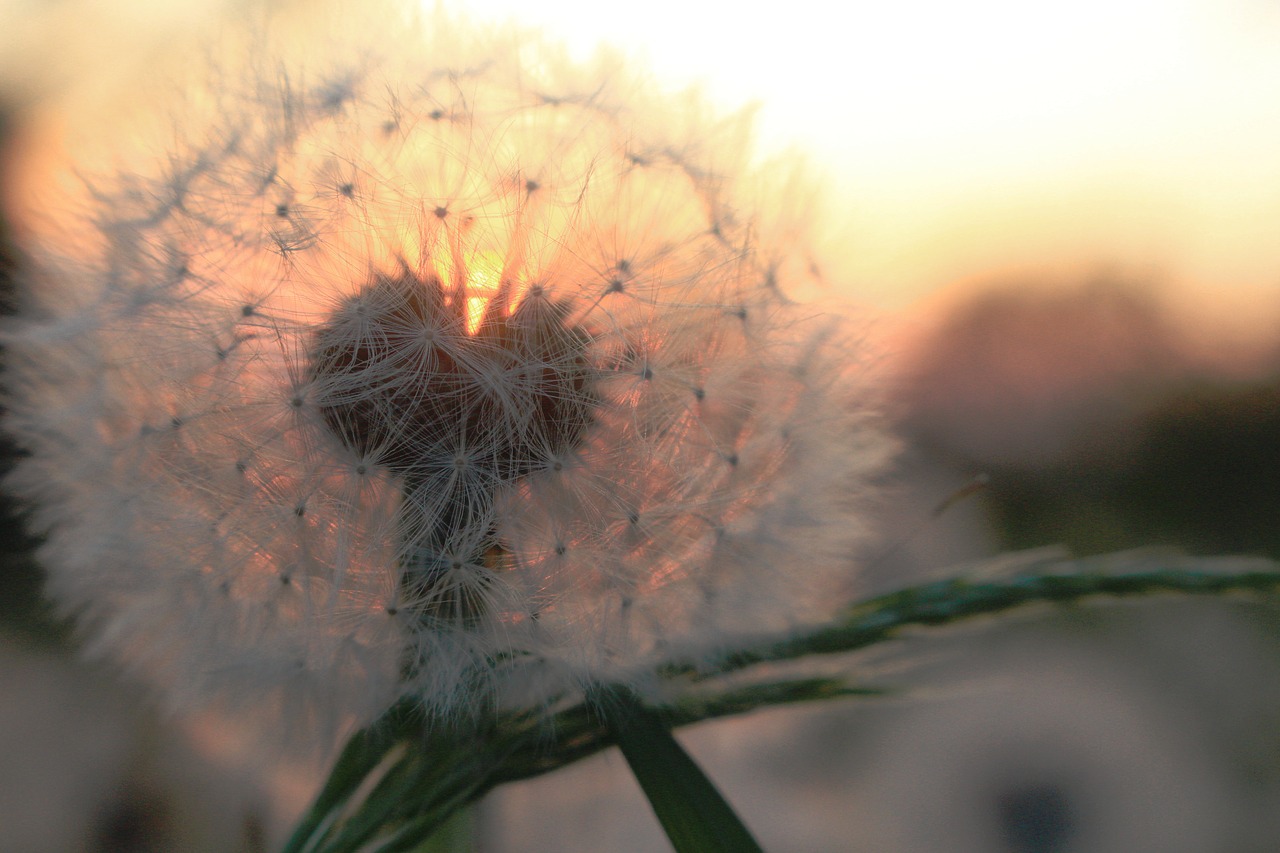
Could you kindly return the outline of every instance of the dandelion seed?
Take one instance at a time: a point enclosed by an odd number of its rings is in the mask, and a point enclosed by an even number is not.
[[[858,375],[858,351],[790,303],[777,273],[799,224],[772,229],[739,204],[747,186],[717,167],[741,162],[743,139],[690,125],[688,140],[646,136],[668,115],[609,71],[568,66],[525,35],[479,35],[437,18],[426,28],[351,46],[256,39],[252,53],[224,57],[206,92],[174,106],[184,137],[149,174],[93,178],[89,240],[82,221],[40,236],[23,315],[7,328],[9,429],[29,453],[9,482],[32,505],[53,596],[84,618],[93,642],[185,702],[236,701],[280,710],[296,725],[366,721],[405,695],[441,716],[468,717],[498,706],[533,706],[605,681],[636,687],[669,654],[712,661],[744,634],[787,628],[827,615],[853,570],[852,549],[866,533],[859,508],[888,452]]]

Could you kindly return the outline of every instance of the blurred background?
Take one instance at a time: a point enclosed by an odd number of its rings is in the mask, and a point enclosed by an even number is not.
[[[754,13],[720,2],[659,0],[611,14],[584,3],[470,0],[464,8],[478,19],[535,25],[585,58],[603,41],[651,69],[658,88],[697,84],[726,109],[756,103],[761,158],[804,156],[828,195],[816,214],[830,295],[870,317],[878,377],[907,445],[884,516],[885,540],[861,570],[868,595],[940,575],[1008,550],[1057,547],[1077,556],[1161,546],[1196,554],[1280,555],[1280,10],[1275,0],[1088,0],[1054,7],[1001,0],[831,4],[802,0]],[[691,728],[683,737],[771,851],[956,851],[960,853],[1260,853],[1280,848],[1280,608],[1256,600],[1168,600],[1041,611],[959,632],[908,638],[866,666],[868,682],[910,687],[899,699],[768,713]],[[75,659],[73,635],[41,601],[31,544],[9,512],[0,550],[0,851],[264,851],[276,844],[318,780],[316,768],[252,761],[228,720],[160,718],[137,689]],[[0,0],[0,129],[4,193],[36,193],[58,163],[58,128],[81,108],[108,97],[161,47],[205,29],[227,3]],[[667,845],[620,757],[609,753],[550,776],[497,791],[478,811],[480,850],[663,851]],[[4,222],[2,265],[21,264],[21,223]],[[934,509],[981,474],[987,485],[935,517]]]

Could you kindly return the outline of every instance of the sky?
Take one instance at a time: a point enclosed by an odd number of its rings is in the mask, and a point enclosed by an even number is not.
[[[757,103],[762,151],[801,150],[829,185],[843,280],[853,296],[890,311],[993,280],[1034,279],[1063,284],[1099,272],[1154,283],[1200,318],[1257,330],[1280,319],[1280,3],[1275,0],[1082,0],[1068,5],[1011,0],[851,2],[839,9],[827,0],[797,0],[757,7],[702,0],[655,0],[606,12],[597,3],[574,0],[468,0],[468,12],[492,20],[516,19],[566,41],[584,57],[601,41],[641,58],[665,86],[697,82],[724,107]]]
[[[1280,0],[1080,0],[1068,5],[998,0],[877,2],[801,0],[752,7],[715,0],[659,0],[608,6],[583,0],[423,0],[491,21],[512,20],[535,27],[585,59],[602,43],[633,57],[672,91],[697,83],[724,110],[755,105],[761,154],[801,151],[827,188],[828,275],[849,298],[890,314],[944,306],[983,284],[1008,281],[1068,284],[1099,273],[1154,284],[1177,305],[1194,332],[1260,334],[1280,327]],[[80,57],[98,76],[129,58],[117,48],[141,28],[202,27],[219,0],[188,0],[184,3],[0,0],[0,25],[6,33],[0,71],[5,80],[76,73],[66,57]],[[54,33],[59,51],[42,50]]]

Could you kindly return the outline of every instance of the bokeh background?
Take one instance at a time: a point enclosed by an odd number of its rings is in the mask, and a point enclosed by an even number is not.
[[[727,110],[755,103],[761,159],[805,157],[827,197],[815,210],[830,298],[867,316],[881,383],[907,446],[883,513],[884,542],[860,570],[868,594],[957,571],[1009,550],[1057,548],[1080,556],[1137,548],[1280,556],[1280,6],[1273,0],[1087,0],[1057,7],[1000,0],[833,4],[799,0],[760,10],[707,0],[660,0],[607,13],[595,4],[470,0],[464,8],[478,19],[535,25],[585,58],[603,41],[651,70],[654,87],[677,89],[693,82]],[[996,853],[1262,853],[1280,848],[1280,609],[1263,601],[1171,601],[1031,611],[1013,620],[909,637],[860,666],[868,682],[904,688],[894,699],[768,713],[689,729],[683,737],[771,850]],[[0,546],[0,852],[270,850],[318,780],[318,769],[301,762],[254,761],[230,720],[160,716],[137,688],[75,658],[75,636],[42,601],[30,543],[9,511]],[[200,33],[231,3],[0,0],[0,133],[5,197],[36,194],[58,162],[58,129],[85,106],[114,98],[169,45]],[[658,851],[669,849],[619,755],[606,754],[558,773],[497,791],[476,813],[479,850],[575,850]],[[1,262],[7,276],[21,261],[21,222],[4,222]],[[934,510],[981,474],[987,484],[937,515]]]

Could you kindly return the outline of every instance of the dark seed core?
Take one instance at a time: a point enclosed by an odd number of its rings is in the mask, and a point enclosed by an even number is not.
[[[512,314],[490,307],[475,330],[467,333],[465,298],[451,299],[438,278],[380,277],[350,300],[316,336],[313,363],[320,409],[328,426],[354,451],[375,460],[413,485],[456,470],[458,458],[488,474],[493,482],[509,482],[544,466],[547,458],[579,445],[590,422],[595,403],[585,332],[565,324],[566,308],[538,299],[523,301]]]

